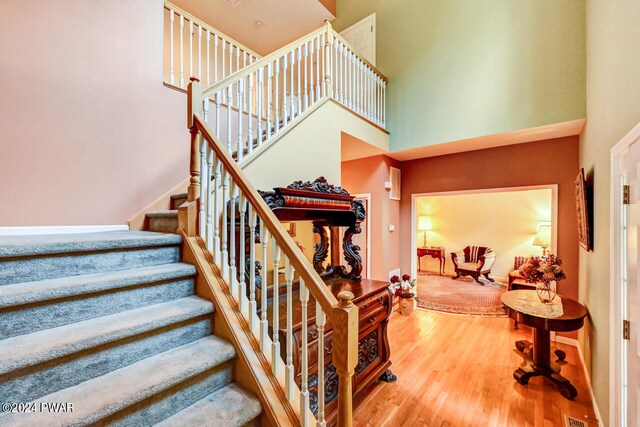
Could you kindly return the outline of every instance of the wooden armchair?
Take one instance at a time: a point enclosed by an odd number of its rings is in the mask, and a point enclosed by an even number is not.
[[[480,275],[484,275],[489,281],[494,282],[496,281],[489,276],[491,269],[495,262],[496,258],[496,254],[488,247],[472,246],[467,246],[462,251],[450,253],[454,265],[456,274],[453,279],[466,275],[473,277],[479,284],[484,285],[479,279]]]

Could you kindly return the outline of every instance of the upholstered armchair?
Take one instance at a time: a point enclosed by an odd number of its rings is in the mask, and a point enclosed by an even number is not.
[[[520,273],[520,268],[531,258],[528,256],[516,256],[514,260],[514,267],[512,271],[508,275],[508,290],[524,289],[528,289],[535,288],[536,284],[534,283],[528,283]]]
[[[456,275],[452,278],[455,279],[467,275],[473,277],[479,284],[484,285],[479,279],[480,275],[484,275],[491,283],[496,281],[489,276],[491,269],[495,262],[496,258],[496,254],[488,247],[472,246],[467,246],[462,251],[450,253],[454,265]]]

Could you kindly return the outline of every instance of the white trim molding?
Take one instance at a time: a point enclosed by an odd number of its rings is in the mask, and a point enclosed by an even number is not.
[[[84,233],[101,232],[125,230],[129,230],[129,226],[125,224],[120,224],[116,225],[95,225],[73,226],[28,226],[6,227],[0,227],[0,236],[36,235],[61,234],[71,234]]]

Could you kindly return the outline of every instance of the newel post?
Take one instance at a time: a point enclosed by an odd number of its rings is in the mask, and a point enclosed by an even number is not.
[[[333,43],[333,30],[330,21],[325,19],[326,33],[324,49],[324,56],[325,60],[324,65],[324,78],[325,92],[326,96],[331,97],[333,96],[333,87],[331,71],[332,69],[332,58],[331,51]]]
[[[199,197],[200,189],[200,161],[199,156],[200,152],[201,136],[196,127],[194,121],[194,115],[197,114],[201,116],[203,111],[202,90],[198,79],[191,76],[188,88],[188,109],[187,126],[190,131],[191,135],[190,170],[190,183],[188,189],[188,201],[195,201]]]
[[[333,338],[333,363],[339,378],[338,383],[338,412],[337,419],[339,427],[351,427],[353,419],[353,404],[352,400],[353,388],[352,379],[358,359],[358,308],[353,302],[354,294],[348,291],[343,291],[338,294],[338,305],[333,308],[333,316],[334,329]]]

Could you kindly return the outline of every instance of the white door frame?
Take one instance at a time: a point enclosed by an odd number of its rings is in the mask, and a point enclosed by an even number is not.
[[[367,59],[375,68],[376,64],[376,34],[377,30],[376,25],[376,14],[375,12],[370,15],[355,23],[340,32],[339,34],[344,37],[344,34],[349,32],[366,22],[369,21],[372,28],[373,37],[372,38],[373,49],[372,56]]]
[[[621,227],[620,220],[622,204],[622,196],[619,184],[619,177],[623,171],[619,166],[619,161],[625,154],[627,149],[635,142],[640,142],[640,122],[611,149],[610,167],[611,171],[610,182],[610,361],[609,384],[610,393],[609,400],[610,407],[609,426],[620,426],[625,408],[622,404],[622,382],[623,378],[622,353],[623,342],[622,337],[622,310],[623,296],[621,290],[621,281],[620,272],[622,267],[621,260]]]
[[[365,264],[366,268],[366,278],[369,279],[371,278],[371,269],[370,265],[371,255],[371,202],[372,197],[371,193],[365,193],[361,194],[351,194],[357,199],[367,199],[366,222],[367,244],[367,255]]]
[[[410,248],[411,254],[410,259],[411,277],[417,277],[417,258],[415,254],[417,253],[416,230],[417,222],[416,218],[417,212],[417,206],[416,201],[418,197],[433,196],[462,195],[469,194],[490,193],[533,190],[552,189],[552,198],[551,221],[552,225],[551,244],[551,253],[557,253],[557,236],[558,202],[558,184],[552,184],[550,185],[540,185],[511,187],[491,188],[467,190],[438,192],[422,193],[415,193],[411,195],[411,243]]]

